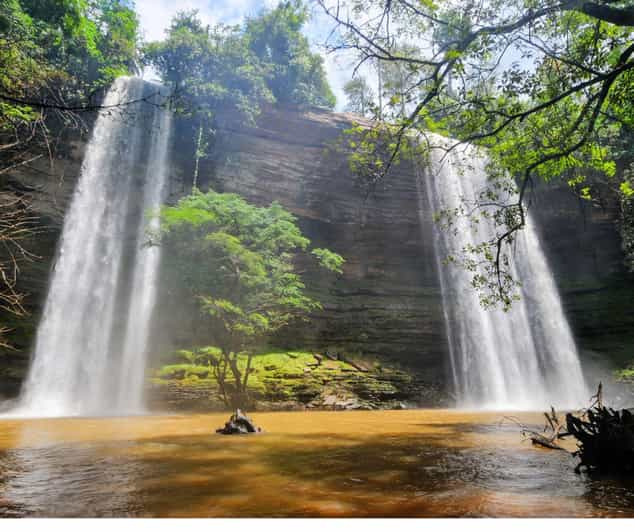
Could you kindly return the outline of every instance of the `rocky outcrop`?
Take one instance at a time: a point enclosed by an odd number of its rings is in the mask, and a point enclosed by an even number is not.
[[[252,371],[248,380],[248,394],[252,409],[261,410],[351,410],[398,409],[425,406],[448,406],[447,396],[417,373],[366,359],[344,360],[340,357],[328,358],[317,353],[292,352],[260,354],[253,358]],[[209,411],[226,409],[217,382],[205,366],[177,364],[168,365],[153,371],[153,376],[147,384],[146,395],[153,409],[160,410]],[[233,386],[232,381],[225,386]]]

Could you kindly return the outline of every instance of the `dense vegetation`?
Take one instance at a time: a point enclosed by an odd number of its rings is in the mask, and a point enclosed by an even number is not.
[[[46,119],[56,118],[63,126],[74,127],[70,113],[83,110],[95,103],[92,98],[99,89],[109,85],[117,76],[128,74],[134,71],[137,53],[137,36],[138,22],[134,11],[128,2],[120,0],[25,1],[9,0],[0,4],[0,133],[3,138],[2,152],[4,166],[19,160],[20,149],[33,149],[33,144],[51,132]]]
[[[180,200],[177,205],[162,209],[162,242],[166,249],[166,264],[176,284],[181,284],[207,319],[205,325],[207,336],[218,348],[201,349],[192,354],[192,362],[211,366],[223,397],[229,406],[244,406],[248,405],[248,383],[254,349],[270,335],[293,321],[321,308],[320,303],[306,294],[304,281],[297,267],[298,255],[308,253],[325,269],[340,273],[344,258],[323,248],[308,249],[310,242],[301,232],[295,222],[295,217],[276,203],[266,207],[256,207],[234,194],[222,194],[211,191],[204,194],[195,189],[192,194]]]

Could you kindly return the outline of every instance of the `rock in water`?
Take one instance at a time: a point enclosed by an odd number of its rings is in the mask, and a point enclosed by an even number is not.
[[[262,432],[262,429],[256,425],[251,419],[238,408],[230,418],[228,422],[226,422],[225,426],[216,430],[216,433],[229,435],[232,434],[240,434],[257,433]]]

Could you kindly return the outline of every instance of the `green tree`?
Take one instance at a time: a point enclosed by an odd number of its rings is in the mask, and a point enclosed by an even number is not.
[[[374,96],[372,89],[368,84],[364,77],[358,77],[349,81],[345,84],[343,89],[347,99],[347,103],[345,111],[359,114],[363,116],[367,116],[371,115],[375,107]]]
[[[233,119],[239,121],[253,121],[262,103],[273,101],[273,97],[267,86],[267,72],[255,55],[251,52],[240,28],[236,26],[217,25],[212,27],[202,25],[196,11],[178,13],[172,21],[165,40],[148,44],[144,51],[145,62],[157,68],[164,82],[173,87],[179,112],[205,120],[210,124],[217,124],[219,119]]]
[[[301,0],[283,1],[275,8],[269,11],[265,11],[258,16],[247,20],[244,31],[251,50],[270,71],[269,86],[278,103],[306,104],[334,108],[336,100],[328,84],[323,65],[323,60],[319,54],[311,52],[308,40],[300,31],[308,19],[308,11],[306,6]]]
[[[199,161],[213,154],[216,131],[227,124],[254,123],[263,105],[276,102],[282,104],[304,104],[334,107],[335,100],[326,79],[321,57],[311,52],[307,39],[300,32],[307,19],[306,7],[298,1],[282,3],[276,8],[249,19],[241,26],[203,26],[196,11],[181,12],[174,18],[164,40],[147,44],[144,51],[144,62],[154,66],[159,72],[164,82],[174,89],[174,109],[189,119],[194,148],[194,187],[198,180]]]
[[[254,346],[289,323],[321,308],[319,302],[307,295],[304,281],[295,266],[299,256],[309,254],[321,266],[333,272],[340,272],[344,259],[328,249],[310,248],[310,241],[300,232],[294,216],[275,202],[268,207],[255,207],[236,194],[223,194],[212,191],[203,194],[195,188],[191,195],[180,200],[176,206],[162,208],[162,241],[168,266],[198,305],[201,312],[209,319],[210,333],[222,356],[208,358],[215,367],[222,393],[226,392],[226,375],[228,370],[233,377],[233,387],[228,392],[230,406],[248,406],[247,385]],[[246,357],[246,364],[241,367],[240,360]]]
[[[199,161],[212,154],[217,129],[229,123],[253,123],[264,103],[273,102],[274,98],[267,84],[269,75],[267,69],[251,51],[241,29],[237,26],[218,25],[211,27],[202,24],[196,11],[178,13],[172,21],[165,40],[148,44],[144,50],[144,61],[157,69],[165,83],[172,87],[174,96],[172,102],[173,109],[188,119],[194,146],[194,165],[193,186],[197,186],[199,167]]]

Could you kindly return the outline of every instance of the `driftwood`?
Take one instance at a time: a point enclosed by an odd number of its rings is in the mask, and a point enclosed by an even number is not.
[[[261,428],[257,426],[254,422],[239,409],[236,409],[235,413],[230,417],[229,421],[225,423],[225,426],[216,430],[216,433],[228,435],[237,434],[257,433],[262,432]]]
[[[624,409],[620,411],[604,406],[602,383],[599,383],[597,393],[592,397],[594,401],[589,408],[580,415],[567,414],[566,419],[567,430],[578,440],[578,450],[572,454],[581,459],[574,471],[578,473],[584,467],[589,471],[634,475],[634,415],[631,410]]]
[[[512,420],[520,426],[522,434],[533,443],[531,444],[555,450],[567,451],[557,443],[558,441],[571,434],[563,430],[563,424],[560,420],[553,406],[549,412],[544,412],[546,423],[542,432],[538,432],[530,429],[514,418]]]

